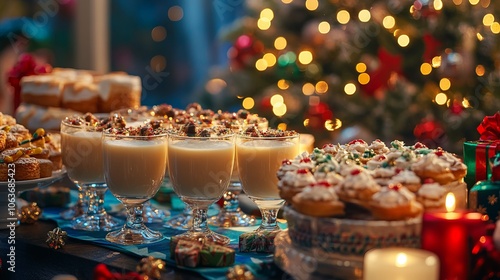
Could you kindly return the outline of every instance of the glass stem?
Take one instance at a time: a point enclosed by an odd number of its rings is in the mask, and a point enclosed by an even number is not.
[[[204,232],[209,231],[208,225],[207,222],[208,217],[207,212],[208,208],[202,208],[194,207],[193,210],[193,223],[192,227],[190,231],[198,233],[199,232]]]
[[[85,213],[85,211],[88,211],[90,198],[89,197],[88,187],[87,186],[78,184],[77,186],[78,190],[78,196],[76,206],[75,204],[75,209],[76,215],[80,215]]]
[[[127,205],[125,206],[127,211],[127,220],[124,226],[124,228],[126,228],[134,230],[139,230],[144,226],[143,211],[143,205],[141,204],[136,204],[132,205]]]
[[[224,198],[224,202],[223,211],[234,213],[238,212],[240,210],[239,207],[238,194],[239,196],[240,191],[235,189],[236,190],[229,190],[225,192],[223,198]]]
[[[277,216],[279,209],[280,208],[261,208],[262,220],[261,224],[258,230],[265,230],[269,231],[278,230],[280,229],[277,223]]]
[[[97,187],[93,187],[88,189],[89,195],[89,203],[87,215],[92,216],[98,216],[103,215],[106,213],[104,207],[104,195],[106,191],[106,188]]]

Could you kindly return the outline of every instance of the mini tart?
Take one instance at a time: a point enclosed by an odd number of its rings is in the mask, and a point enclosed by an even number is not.
[[[325,181],[334,186],[338,186],[344,181],[344,177],[339,174],[335,172],[336,168],[336,167],[327,163],[323,163],[325,164],[320,165],[315,169],[314,176],[316,180],[316,181],[320,182],[321,181]]]
[[[414,193],[418,191],[421,186],[421,179],[413,171],[409,170],[398,170],[397,174],[391,178],[390,183],[395,184],[400,184],[407,188]]]
[[[345,206],[339,199],[333,187],[328,182],[320,182],[306,187],[299,193],[293,197],[291,204],[297,211],[305,215],[316,217],[328,217],[332,216],[343,215]]]
[[[298,193],[305,187],[311,184],[316,183],[316,181],[312,173],[307,169],[299,169],[295,171],[290,171],[285,174],[282,179],[278,182],[278,186],[280,197],[286,201],[291,203],[292,198]]]
[[[462,180],[465,176],[467,172],[467,168],[465,164],[459,158],[452,154],[444,151],[443,150],[439,150],[435,152],[434,152],[439,158],[444,160],[450,164],[450,170],[453,174],[455,178],[455,180]]]
[[[283,160],[281,165],[277,172],[278,181],[279,180],[281,180],[286,173],[290,171],[295,171],[299,169],[307,169],[311,171],[315,166],[315,162],[309,158],[307,152],[306,152],[302,154],[293,159],[289,159]]]
[[[425,209],[445,209],[445,204],[447,191],[445,187],[442,186],[437,183],[424,183],[417,193],[417,201],[421,203]]]
[[[442,159],[435,153],[431,153],[419,158],[410,168],[423,180],[424,180],[429,178],[443,185],[451,182],[455,181],[455,177],[450,169],[450,165],[446,160]]]
[[[14,162],[15,168],[14,180],[18,181],[37,179],[41,178],[40,177],[40,166],[38,160],[34,158],[28,157],[23,157],[18,159],[18,160]],[[8,176],[8,172],[9,168],[7,163],[2,163],[0,166],[0,181],[8,181],[9,177]]]
[[[391,167],[387,167],[385,168],[379,168],[375,169],[370,172],[374,179],[379,185],[383,186],[387,186],[394,175],[396,175],[396,171],[395,168]]]
[[[338,194],[341,200],[358,204],[364,207],[370,201],[372,196],[380,190],[380,187],[369,173],[369,172],[362,169],[354,168],[346,175],[344,180],[340,186],[338,190]]]
[[[422,207],[417,201],[416,203],[415,195],[406,188],[400,185],[392,185],[382,188],[379,193],[374,194],[370,203],[370,209],[374,217],[378,219],[391,221],[396,220],[403,220],[415,217],[422,213]]]

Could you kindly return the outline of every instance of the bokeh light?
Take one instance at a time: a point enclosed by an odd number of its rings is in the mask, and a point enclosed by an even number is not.
[[[423,76],[424,75],[429,75],[432,71],[432,65],[428,63],[423,63],[420,68],[420,70]]]
[[[388,29],[392,29],[395,25],[395,18],[391,16],[387,16],[383,19],[382,23],[384,27],[384,28]]]
[[[319,5],[318,0],[306,0],[305,5],[306,9],[311,10],[309,11],[313,11],[317,9]]]
[[[168,9],[168,18],[172,21],[180,21],[183,17],[183,9],[179,6],[173,6]]]
[[[350,20],[350,15],[348,11],[344,10],[340,10],[337,14],[337,21],[342,24],[347,24]]]
[[[318,24],[318,31],[322,34],[326,34],[330,31],[331,27],[329,23],[325,21],[323,21]]]
[[[284,99],[282,95],[278,94],[273,95],[270,99],[270,102],[272,106],[278,106],[283,103],[284,103]]]
[[[439,83],[439,88],[440,86],[441,90],[446,91],[450,89],[451,85],[451,81],[447,78],[442,78]]]
[[[312,62],[313,58],[313,56],[311,52],[309,51],[301,51],[299,54],[298,58],[299,62],[305,65],[306,65]]]
[[[278,50],[282,50],[286,48],[287,44],[287,40],[283,37],[277,37],[274,42],[274,47]]]
[[[205,88],[207,92],[213,95],[219,94],[227,85],[227,83],[223,80],[219,78],[215,78],[210,80],[206,83]]]
[[[438,105],[442,105],[446,104],[446,103],[448,99],[447,95],[443,93],[438,93],[435,97],[435,101]]]
[[[302,88],[302,90],[303,94],[308,96],[314,94],[315,90],[315,86],[311,83],[305,83]]]
[[[371,15],[369,10],[365,9],[361,10],[358,14],[358,17],[361,22],[367,22],[371,19]]]
[[[358,81],[361,85],[365,85],[369,83],[370,79],[370,78],[369,74],[365,73],[361,73],[358,77]]]
[[[267,67],[271,67],[275,65],[277,60],[274,54],[270,53],[265,53],[267,54],[264,54],[263,58],[267,63]]]
[[[359,74],[360,73],[366,72],[367,68],[366,64],[361,62],[357,64],[356,65],[356,70]]]
[[[153,40],[153,41],[158,42],[163,41],[166,37],[166,29],[162,26],[157,26],[152,29],[151,36]]]
[[[243,98],[242,105],[244,109],[248,110],[252,109],[255,105],[255,103],[254,99],[250,97],[246,97],[244,100]]]
[[[164,70],[166,66],[166,60],[165,56],[159,55],[155,55],[150,61],[150,67],[156,72],[160,72]]]
[[[353,83],[347,83],[344,87],[344,92],[348,95],[353,95],[356,91],[356,85]]]
[[[278,88],[282,89],[280,90],[285,90],[289,88],[290,85],[289,85],[288,81],[284,80],[286,79],[280,79],[277,83]]]

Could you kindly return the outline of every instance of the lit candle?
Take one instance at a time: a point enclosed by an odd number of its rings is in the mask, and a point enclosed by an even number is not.
[[[446,198],[446,206],[447,212],[429,211],[425,212],[423,216],[422,233],[421,239],[422,249],[430,251],[436,254],[440,261],[440,279],[467,280],[470,274],[470,257],[473,243],[484,233],[486,224],[487,216],[478,213],[461,210],[455,211],[455,199],[453,194],[449,193]]]
[[[363,269],[364,280],[384,280],[388,279],[399,280],[437,280],[439,276],[439,261],[437,257],[434,253],[428,251],[417,249],[392,247],[394,248],[373,249],[365,253]]]

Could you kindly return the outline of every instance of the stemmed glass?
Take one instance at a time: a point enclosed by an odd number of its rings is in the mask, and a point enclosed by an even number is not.
[[[256,232],[281,230],[277,224],[277,215],[280,208],[284,203],[284,200],[280,198],[277,184],[278,180],[276,174],[283,160],[293,158],[297,156],[299,152],[299,134],[293,131],[269,130],[265,132],[260,131],[255,128],[252,130],[248,130],[237,135],[236,140],[236,155],[239,174],[243,189],[248,196],[256,203],[260,210],[262,215],[262,221],[260,226]]]
[[[203,238],[221,244],[229,244],[229,238],[211,231],[208,227],[207,220],[208,207],[222,196],[229,184],[233,167],[235,151],[234,144],[234,133],[230,130],[219,127],[205,128],[201,132],[183,133],[183,131],[190,131],[190,123],[181,129],[169,131],[168,144],[168,154],[169,174],[175,193],[193,210],[193,223],[191,229],[180,235],[192,238]]]
[[[166,168],[167,144],[167,134],[154,134],[152,128],[140,128],[125,130],[105,130],[102,140],[104,164],[104,174],[105,180],[112,194],[125,206],[127,214],[127,221],[121,229],[107,234],[106,239],[111,242],[125,245],[153,243],[160,240],[164,237],[160,232],[154,231],[145,226],[143,214],[143,204],[154,196],[162,184]],[[136,131],[141,133],[130,133]]]
[[[102,230],[107,231],[114,229],[124,222],[107,214],[104,208],[104,194],[107,190],[107,186],[104,181],[102,157],[101,132],[95,124],[84,120],[83,117],[68,117],[61,122],[61,151],[63,163],[66,168],[68,176],[77,186],[80,192],[77,204],[81,205],[82,201],[87,201],[85,213],[79,216],[73,217],[72,226],[75,229],[91,231],[98,231]],[[82,197],[86,195],[86,199]]]

